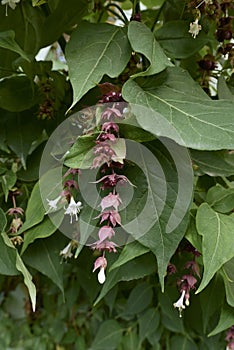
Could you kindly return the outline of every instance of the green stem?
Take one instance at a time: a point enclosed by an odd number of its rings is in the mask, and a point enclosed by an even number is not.
[[[112,13],[114,15],[118,18],[125,24],[126,24],[128,23],[124,20],[126,19],[121,18],[123,17],[114,11],[115,10],[108,9],[108,12]]]
[[[153,24],[151,28],[152,33],[153,32],[157,23],[162,12],[164,8],[166,1],[164,1],[164,2],[160,8],[157,14]]]
[[[135,14],[140,12],[140,1],[138,0],[134,0],[133,3],[132,16],[135,15]]]
[[[120,6],[114,3],[109,3],[109,4],[105,6],[105,9],[114,14],[121,20],[126,24],[128,23],[128,19],[124,12]],[[109,9],[108,8],[110,7],[116,7],[119,11],[121,13],[122,17],[114,11]]]
[[[232,188],[233,187],[231,183],[226,177],[223,176],[221,177],[222,179],[228,187],[228,188]]]

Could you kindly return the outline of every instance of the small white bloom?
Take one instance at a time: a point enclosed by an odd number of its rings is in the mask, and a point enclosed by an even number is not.
[[[51,212],[52,211],[58,210],[57,209],[57,207],[58,203],[62,197],[60,196],[59,195],[56,199],[52,200],[46,199],[48,203],[49,208],[48,209],[46,213],[44,214],[47,214]]]
[[[179,309],[179,317],[182,317],[182,310],[185,309],[185,305],[183,303],[185,295],[185,290],[183,290],[180,297],[177,302],[176,301],[173,305],[174,307]]]
[[[60,251],[60,254],[63,258],[68,259],[66,258],[71,258],[73,256],[72,251],[72,240],[64,249]]]
[[[16,4],[20,2],[20,0],[2,0],[1,3],[2,5],[6,5],[6,16],[8,16],[7,9],[8,6],[10,6],[10,8],[14,10],[16,8]]]
[[[64,215],[65,214],[70,215],[70,223],[72,223],[72,217],[75,216],[77,222],[78,220],[78,213],[80,212],[82,205],[83,204],[79,201],[76,203],[73,197],[73,195],[70,200],[70,202],[66,210],[64,207],[65,211]]]
[[[98,275],[98,280],[100,284],[103,284],[104,283],[106,279],[105,274],[105,268],[103,267],[101,267],[99,272]]]
[[[64,259],[71,258],[73,255],[72,251],[76,248],[78,247],[78,242],[75,240],[71,240],[65,248],[60,251],[60,254]]]
[[[196,37],[199,33],[199,32],[202,28],[203,27],[199,24],[198,23],[199,19],[198,18],[192,23],[190,23],[190,28],[188,32],[192,34],[193,38],[197,38]]]

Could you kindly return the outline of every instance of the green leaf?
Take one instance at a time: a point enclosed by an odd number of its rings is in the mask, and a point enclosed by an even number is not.
[[[202,239],[200,235],[199,235],[197,231],[195,218],[196,214],[196,211],[192,210],[190,213],[190,220],[186,233],[185,238],[196,248],[198,252],[202,253]]]
[[[37,100],[36,95],[37,90],[36,85],[31,82],[26,76],[21,75],[17,76],[8,77],[0,81],[0,108],[2,108],[12,112],[19,112],[29,108],[36,104]]]
[[[0,180],[2,185],[3,192],[5,196],[5,201],[7,201],[9,192],[14,186],[16,182],[17,178],[15,173],[11,170],[7,170],[7,172],[3,175],[2,175]]]
[[[17,275],[20,273],[19,272],[16,268],[16,259],[15,252],[10,248],[5,243],[2,236],[0,234],[0,274],[7,275]],[[4,231],[7,224],[7,219],[5,214],[1,208],[0,209],[0,230],[1,234]]]
[[[15,247],[9,238],[6,233],[1,233],[2,237],[6,245],[12,249],[14,253],[12,255],[14,254],[15,255],[16,269],[20,272],[21,272],[24,278],[24,282],[28,289],[32,305],[33,312],[34,310],[35,312],[36,304],[36,289],[34,284],[32,281],[32,277],[31,275],[25,266],[23,261],[18,253],[17,249]]]
[[[120,350],[129,350],[136,349],[138,350],[143,348],[139,348],[140,344],[139,337],[135,329],[130,329],[122,338],[121,343],[121,347],[117,349]]]
[[[126,28],[118,27],[103,23],[95,24],[84,22],[83,21],[72,35],[70,40],[66,48],[66,56],[68,64],[70,77],[74,95],[72,107],[80,100],[82,96],[99,83],[104,75],[105,74],[113,78],[118,76],[124,69],[130,58],[131,50],[126,33]]]
[[[93,134],[95,135],[83,135],[77,138],[76,142],[73,145],[66,156],[64,163],[68,167],[84,169],[89,169],[93,162],[94,156],[94,154],[92,150],[95,145],[95,141],[97,136],[97,134]]]
[[[211,206],[213,210],[223,213],[227,213],[231,212],[234,208],[234,188],[227,188],[229,189],[222,187],[219,183],[215,186],[210,188],[207,193],[206,199],[207,203]]]
[[[62,179],[61,168],[54,168],[41,176],[39,181],[35,185],[31,193],[26,210],[25,215],[25,221],[18,233],[22,233],[28,230],[34,226],[40,223],[43,219],[46,211],[45,206],[48,206],[47,200],[53,200],[58,197],[62,190],[62,186],[61,183],[57,182],[57,178]],[[60,215],[56,216],[53,216],[53,221],[54,223],[56,218],[56,223],[57,227],[61,224],[60,220],[61,216]],[[59,204],[58,209],[59,211],[63,206]]]
[[[164,279],[167,266],[185,232],[188,221],[188,210],[190,205],[192,193],[189,189],[192,191],[192,176],[189,157],[186,162],[186,155],[178,149],[176,144],[165,141],[165,145],[158,140],[145,144],[147,147],[147,154],[142,146],[134,143],[134,147],[127,148],[127,154],[130,160],[137,164],[142,171],[137,171],[136,166],[126,174],[129,179],[136,186],[135,195],[126,209],[126,216],[121,215],[123,228],[142,244],[150,249],[157,256],[158,272],[162,288],[164,287]],[[182,180],[187,182],[186,192],[182,193],[178,190],[182,188],[178,183]],[[177,168],[172,158],[176,155],[180,154],[179,168]]]
[[[171,349],[189,350],[198,350],[198,348],[194,342],[184,335],[175,335],[171,338],[170,343]]]
[[[20,56],[28,61],[30,61],[30,60],[27,55],[21,48],[17,43],[15,40],[15,32],[12,30],[7,30],[9,31],[0,32],[0,47],[13,51],[19,54]]]
[[[155,36],[159,43],[165,51],[168,56],[174,58],[183,59],[188,57],[199,51],[206,44],[212,40],[202,31],[198,35],[195,40],[192,36],[188,31],[190,27],[189,22],[181,20],[177,20],[175,21],[170,21],[166,23],[159,29],[155,32]]]
[[[16,41],[20,47],[21,47],[31,60],[32,60],[37,53],[40,47],[40,42],[41,32],[43,27],[43,23],[46,17],[44,11],[39,7],[33,7],[30,1],[23,1],[18,4],[14,10],[9,9],[9,16],[5,16],[5,6],[1,6],[0,11],[1,22],[0,25],[0,31],[8,30],[9,29],[14,31],[16,36]],[[27,59],[27,55],[25,58]]]
[[[20,234],[26,231],[39,223],[43,220],[45,213],[45,211],[41,197],[40,191],[39,182],[37,182],[32,191],[30,198],[29,197],[27,208],[25,214],[25,221],[18,233],[19,234]]]
[[[26,169],[21,168],[17,173],[17,178],[22,181],[27,182],[37,181],[39,177],[39,170],[42,153],[45,145],[44,143],[37,147],[35,151],[34,151],[27,157],[26,168]]]
[[[7,224],[7,219],[5,214],[3,210],[2,209],[1,207],[0,210],[0,233],[4,231]]]
[[[130,21],[128,28],[128,37],[133,50],[142,54],[149,60],[150,64],[146,71],[139,73],[134,75],[134,77],[141,76],[145,76],[152,75],[158,73],[162,71],[167,67],[172,65],[168,58],[156,40],[153,34],[148,27],[144,24],[140,22],[134,21]]]
[[[233,258],[227,262],[223,265],[221,270],[225,286],[226,294],[227,301],[230,306],[234,307],[234,258]]]
[[[234,153],[229,152],[225,150],[214,152],[202,151],[190,150],[192,159],[193,159],[194,164],[197,169],[198,172],[202,174],[207,174],[210,176],[227,176],[234,175]]]
[[[94,156],[93,148],[95,145],[94,141],[97,135],[85,135],[78,138],[76,142],[69,151],[69,152],[66,156],[64,164],[69,167],[76,168],[84,169],[88,169],[92,166],[95,155]],[[116,154],[112,156],[112,160],[118,162],[123,163],[123,161],[126,157],[126,146],[124,138],[118,138],[115,143],[110,144],[111,148]],[[109,143],[108,141],[105,142]]]
[[[23,258],[26,264],[34,268],[42,273],[48,277],[59,287],[62,292],[64,292],[63,287],[63,264],[61,264],[61,258],[59,255],[59,248],[63,249],[63,245],[65,241],[61,235],[61,234],[55,235],[47,239],[42,239],[38,240],[23,254]]]
[[[109,270],[110,271],[111,271],[121,266],[135,258],[149,252],[150,251],[149,249],[138,242],[136,241],[135,241],[125,245],[118,258],[111,266]]]
[[[19,283],[15,289],[10,291],[8,295],[8,297],[5,303],[4,304],[4,308],[10,316],[14,321],[17,320],[22,319],[26,317],[25,302],[28,298],[27,293],[27,291],[23,283]]]
[[[142,3],[148,8],[154,7],[157,6],[162,6],[162,5],[165,0],[143,0]]]
[[[122,334],[123,330],[117,321],[113,320],[108,320],[103,322],[100,326],[89,350],[113,350],[117,349],[122,337]]]
[[[233,308],[225,304],[222,309],[222,310],[219,321],[217,325],[208,336],[213,336],[227,329],[233,325],[234,323],[234,313]]]
[[[200,296],[200,300],[202,315],[202,319],[203,333],[206,334],[210,332],[214,327],[217,324],[219,315],[220,315],[225,295],[225,292],[223,284],[222,277],[218,273],[210,283],[199,296]]]
[[[154,140],[156,138],[155,135],[143,130],[143,129],[138,126],[134,126],[137,125],[137,124],[135,120],[132,120],[126,119],[126,123],[128,124],[121,123],[120,126],[120,135],[126,139],[135,140],[133,141],[140,142],[145,142]],[[132,124],[133,122],[134,124],[134,125]]]
[[[229,100],[234,101],[234,96],[230,90],[228,86],[224,77],[222,76],[221,75],[218,79],[218,86],[217,84],[218,91],[218,95],[219,99],[225,99]]]
[[[95,302],[95,306],[119,281],[129,281],[141,278],[151,274],[156,271],[156,262],[154,256],[149,254],[146,254],[142,256],[128,262],[119,268],[114,270],[107,274],[107,278],[103,287],[100,294]]]
[[[161,293],[160,291],[158,296],[159,300],[159,305],[161,310],[162,318],[162,323],[166,329],[171,330],[169,331],[180,333],[184,333],[184,327],[183,323],[182,318],[180,318],[177,309],[176,311],[172,304],[176,301],[172,299],[171,298],[167,292]]]
[[[67,0],[66,3],[62,0],[59,0],[57,6],[53,9],[51,14],[48,16],[43,24],[41,36],[41,40],[40,45],[42,47],[52,44],[59,39],[61,35],[65,32],[70,31],[74,26],[78,24],[82,21],[82,17],[88,14],[89,4],[86,0]]]
[[[127,301],[126,307],[124,311],[124,314],[132,316],[140,313],[146,309],[150,304],[152,302],[153,294],[152,286],[145,282],[143,282],[135,286],[131,292]]]
[[[53,217],[57,216],[56,221],[58,224],[58,226],[55,226],[51,221],[49,217],[46,217],[44,221],[35,226],[31,227],[33,228],[28,229],[24,236],[24,241],[21,253],[22,255],[27,248],[29,244],[33,243],[36,239],[41,238],[45,238],[50,236],[58,229],[59,225],[62,221],[64,216],[62,212],[60,211],[55,213],[54,212]]]
[[[158,310],[154,308],[148,308],[143,314],[138,317],[139,329],[139,334],[141,343],[142,342],[149,336],[153,333],[155,333],[159,326],[160,322],[160,315]]]
[[[231,233],[233,229],[234,221],[234,214],[229,216],[218,213],[211,209],[207,203],[203,203],[199,208],[197,214],[196,220],[196,224],[198,232],[202,237],[202,252],[204,267],[204,272],[202,280],[200,285],[196,293],[202,292],[200,291],[206,287],[216,272],[220,269],[223,264],[229,260],[234,257],[233,242],[233,238]]]
[[[24,112],[18,113],[11,113],[9,112],[5,114],[5,123],[7,139],[7,143],[9,147],[20,159],[25,170],[26,167],[26,160],[29,153],[31,149],[32,143],[36,140],[41,136],[43,126],[41,122],[32,116],[33,110],[29,110]]]
[[[129,80],[124,84],[122,92],[124,99],[132,105],[132,110],[142,128],[158,136],[165,136],[171,138],[181,145],[197,149],[217,150],[226,148],[230,149],[234,148],[233,102],[225,101],[214,101],[206,97],[201,89],[188,74],[179,68],[173,67],[155,76],[133,80]]]

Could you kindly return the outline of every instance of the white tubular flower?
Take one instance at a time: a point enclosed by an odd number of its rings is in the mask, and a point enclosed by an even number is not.
[[[60,255],[65,259],[70,258],[73,256],[72,249],[72,240],[65,248],[60,251]]]
[[[188,32],[192,34],[193,38],[197,38],[196,37],[199,33],[199,32],[202,28],[203,27],[199,24],[198,23],[199,19],[197,18],[194,22],[190,23],[190,28]]]
[[[64,208],[65,209],[65,213],[63,214],[68,215],[70,215],[70,222],[72,225],[72,218],[74,215],[77,222],[78,220],[78,214],[80,211],[82,207],[82,203],[79,201],[76,203],[73,197],[73,195],[70,200],[70,202],[67,208],[68,209]]]
[[[183,290],[180,297],[177,302],[176,301],[173,305],[174,307],[179,309],[179,317],[182,317],[182,310],[185,309],[185,305],[183,303],[185,295],[185,290]]]
[[[72,258],[73,254],[72,251],[76,248],[78,247],[78,242],[74,240],[72,240],[66,245],[68,246],[64,246],[66,247],[60,251],[60,257],[61,255],[64,259],[71,258]]]
[[[99,272],[98,275],[98,280],[100,284],[103,284],[104,283],[106,279],[105,272],[105,268],[103,267],[101,267]]]
[[[98,280],[100,284],[103,284],[105,282],[106,278],[105,274],[105,270],[107,266],[107,261],[104,256],[100,256],[102,257],[97,258],[94,264],[94,268],[93,271],[94,273],[97,269],[101,269],[100,270],[98,274]]]
[[[10,7],[10,8],[14,10],[16,8],[16,4],[20,2],[20,0],[2,0],[1,3],[2,5],[6,5],[6,16],[8,16],[7,9],[9,5]]]
[[[49,208],[48,209],[46,213],[44,214],[47,214],[58,209],[57,208],[58,203],[62,197],[60,196],[59,196],[53,200],[46,199],[48,203]]]

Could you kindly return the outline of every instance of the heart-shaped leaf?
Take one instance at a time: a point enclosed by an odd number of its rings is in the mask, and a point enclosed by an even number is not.
[[[168,58],[150,30],[145,24],[135,21],[131,21],[128,27],[128,37],[132,47],[134,51],[138,52],[142,54],[149,60],[150,64],[146,71],[134,75],[134,77],[139,76],[143,76],[152,75],[158,73],[162,71],[167,67],[172,65]]]
[[[82,22],[77,29],[72,35],[66,49],[66,56],[69,69],[69,74],[73,90],[73,106],[79,101],[84,94],[97,85],[105,74],[113,78],[118,76],[124,69],[130,58],[131,50],[125,28],[110,25],[104,23],[94,24],[86,22]]]
[[[128,80],[123,87],[122,93],[125,100],[133,105],[132,109],[136,117],[139,124],[146,130],[159,136],[166,136],[173,139],[178,143],[184,146],[196,149],[216,150],[221,149],[234,149],[234,144],[233,103],[229,101],[212,101],[193,80],[188,74],[181,69],[173,67],[155,76],[133,80]]]

